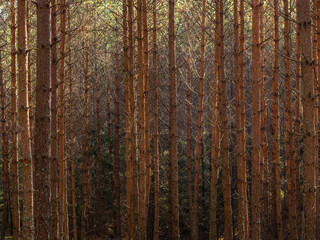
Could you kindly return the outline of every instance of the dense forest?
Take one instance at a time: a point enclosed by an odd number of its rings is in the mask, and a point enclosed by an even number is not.
[[[315,240],[320,238],[319,145],[320,115],[320,0],[232,0],[0,0],[0,239],[29,240],[161,239],[260,240]]]

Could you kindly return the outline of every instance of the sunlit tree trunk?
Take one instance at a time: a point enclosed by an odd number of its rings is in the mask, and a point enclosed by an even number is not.
[[[23,214],[22,225],[23,223],[23,231],[22,235],[23,239],[34,240],[34,213],[33,190],[33,172],[31,150],[31,140],[29,126],[30,128],[29,119],[29,107],[27,85],[27,57],[26,26],[26,0],[22,0],[18,2],[18,65],[19,69],[18,74],[18,90],[19,100],[18,105],[19,121],[21,141],[21,153],[23,168]],[[46,36],[46,25],[51,22],[46,23],[37,27],[39,32],[43,31]],[[45,9],[39,9],[39,18],[47,18]],[[47,1],[38,1],[41,6]],[[50,36],[49,32],[48,36]]]
[[[18,161],[17,128],[17,106],[16,93],[17,95],[16,86],[16,11],[15,0],[11,0],[10,5],[11,29],[11,63],[10,67],[11,73],[11,136],[12,140],[11,161],[12,186],[12,216],[13,238],[16,240],[20,240],[20,227],[19,194],[19,178]]]

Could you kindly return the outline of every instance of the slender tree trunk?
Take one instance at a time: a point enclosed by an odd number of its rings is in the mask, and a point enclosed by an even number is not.
[[[273,95],[272,104],[272,150],[273,174],[273,180],[275,181],[273,193],[273,198],[275,210],[275,219],[276,217],[275,226],[275,231],[276,233],[274,237],[276,239],[282,239],[282,232],[281,209],[280,181],[280,146],[279,123],[279,39],[280,41],[279,32],[279,11],[278,0],[274,0],[274,46],[274,56],[275,54],[274,63],[274,72],[272,84],[272,97]]]
[[[159,240],[159,144],[158,121],[158,95],[157,72],[157,60],[158,55],[157,50],[158,52],[157,39],[157,0],[153,0],[153,67],[152,71],[153,83],[153,98],[154,103],[153,107],[154,111],[154,136],[153,140],[154,150],[154,213],[155,211],[154,220],[154,231],[153,240]]]
[[[240,91],[240,95],[239,100],[240,98],[241,132],[241,145],[242,167],[241,165],[242,171],[242,175],[241,179],[243,196],[243,202],[244,234],[244,239],[247,240],[249,239],[249,221],[248,212],[247,189],[246,165],[246,148],[245,125],[245,104],[244,81],[244,72],[245,64],[244,60],[245,54],[245,36],[244,32],[245,28],[244,17],[245,12],[244,5],[244,0],[240,0],[240,11],[239,16],[240,14],[240,52],[239,56],[240,60],[240,81],[239,85]]]
[[[252,204],[251,213],[252,224],[251,235],[252,239],[260,239],[260,232],[261,228],[260,223],[260,198],[261,194],[260,173],[260,125],[259,116],[260,104],[259,100],[260,96],[259,88],[260,80],[260,73],[259,75],[260,67],[260,49],[259,34],[260,30],[259,17],[260,0],[253,0],[252,2],[253,6],[252,11],[252,112],[253,116],[252,133],[252,192],[251,190],[252,195],[251,200]]]
[[[145,207],[146,199],[146,162],[145,126],[145,96],[144,92],[145,82],[144,72],[143,39],[143,27],[142,4],[142,0],[137,0],[137,34],[138,56],[138,70],[139,92],[139,235],[140,239],[145,239],[146,235],[146,211]]]
[[[209,240],[217,240],[217,224],[216,220],[217,198],[217,186],[218,180],[219,162],[218,164],[219,158],[219,135],[217,118],[218,118],[217,106],[218,95],[217,97],[218,91],[218,67],[220,60],[220,49],[221,45],[220,38],[220,18],[219,11],[216,11],[215,22],[215,37],[216,43],[214,53],[215,63],[214,61],[213,91],[212,126],[212,132],[211,155],[211,170],[210,193],[210,229]],[[219,2],[216,0],[216,7],[218,7]]]
[[[121,205],[120,192],[120,92],[119,61],[119,56],[118,35],[119,35],[118,31],[118,27],[117,26],[116,33],[116,43],[115,64],[116,70],[115,68],[116,73],[115,80],[115,93],[116,91],[115,100],[115,206],[116,210],[115,217],[115,235],[117,236],[121,236],[121,214],[120,210]]]
[[[64,96],[65,74],[65,47],[66,25],[66,15],[65,0],[59,0],[60,24],[60,59],[59,64],[60,62],[59,91],[59,103],[58,126],[58,134],[59,156],[59,235],[60,239],[65,239],[69,235],[65,232],[65,228],[68,228],[66,223],[64,222],[65,218],[65,204],[66,206],[65,197],[65,185],[64,181],[66,172],[65,167],[65,159],[64,136],[65,132],[64,131],[65,127],[64,106]]]
[[[88,201],[89,192],[88,185],[88,157],[89,159],[88,152],[88,109],[89,75],[89,44],[88,27],[87,25],[84,38],[85,44],[84,48],[85,52],[84,81],[85,98],[84,101],[84,130],[83,153],[83,157],[82,182],[82,205],[81,226],[81,239],[84,240],[86,239],[86,228]],[[86,5],[86,17],[88,17],[88,2]]]
[[[34,217],[33,210],[34,212],[33,191],[33,173],[30,138],[29,123],[29,109],[27,85],[27,64],[26,21],[26,0],[22,0],[18,2],[18,63],[19,69],[18,73],[19,103],[18,112],[19,110],[19,120],[21,139],[21,153],[23,168],[23,197],[24,203],[22,225],[23,223],[23,239],[34,240]],[[38,13],[39,18],[46,18],[46,9],[41,9]],[[41,23],[44,25],[39,25],[38,30],[39,32],[44,31],[46,34],[46,23]],[[43,5],[46,1],[39,1],[39,5]],[[43,42],[46,36],[43,36]],[[37,206],[38,210],[41,206]]]
[[[202,131],[203,106],[204,88],[204,84],[205,62],[205,25],[206,5],[206,1],[202,0],[202,4],[201,31],[201,48],[200,71],[200,78],[199,85],[200,83],[199,94],[199,104],[198,108],[197,127],[196,149],[195,158],[195,174],[194,191],[193,206],[192,210],[191,233],[191,239],[198,239],[198,205],[199,183],[199,179],[200,163],[201,153]]]
[[[234,0],[234,38],[235,42],[234,48],[235,56],[234,54],[235,62],[234,76],[235,86],[236,114],[236,124],[237,132],[236,136],[237,150],[237,173],[238,179],[237,183],[238,195],[238,223],[239,239],[244,240],[245,238],[245,217],[244,196],[245,192],[243,187],[244,183],[243,174],[243,156],[242,158],[243,150],[242,146],[243,142],[242,123],[241,117],[242,118],[241,106],[242,103],[240,99],[240,85],[239,62],[239,33],[238,10],[238,0]]]
[[[146,193],[145,212],[146,218],[145,217],[146,224],[145,222],[145,227],[147,227],[148,214],[149,204],[150,193],[151,179],[151,158],[150,153],[151,155],[150,142],[150,128],[149,105],[149,86],[148,88],[149,82],[149,50],[148,15],[148,11],[147,0],[142,0],[142,9],[143,31],[143,49],[144,57],[143,55],[144,61],[144,96],[145,104],[144,102],[145,110],[145,145],[146,143],[145,150],[146,172]]]
[[[187,0],[188,10],[186,20],[187,30],[186,28],[187,36],[187,55],[188,53],[187,60],[188,67],[187,74],[187,89],[188,87],[187,94],[187,151],[188,173],[188,196],[189,216],[190,231],[191,233],[192,224],[191,226],[192,218],[192,189],[191,168],[192,170],[191,163],[191,153],[192,155],[191,146],[191,142],[192,138],[191,133],[191,89],[192,85],[191,80],[191,48],[190,37],[191,39],[190,30],[190,0]]]
[[[265,26],[264,21],[265,11],[263,3],[263,0],[261,0],[260,13],[259,19],[260,23],[260,48],[261,54],[260,77],[260,133],[261,157],[260,161],[261,179],[261,205],[262,209],[261,220],[261,239],[267,239],[268,237],[268,195],[268,163],[267,140],[267,116],[266,95],[266,91],[265,60],[266,62],[265,53]]]
[[[11,162],[12,184],[12,211],[13,233],[13,238],[16,240],[20,240],[20,227],[19,194],[19,174],[18,161],[17,128],[17,102],[16,97],[17,93],[16,88],[16,13],[15,0],[11,0],[10,4],[11,26],[11,87],[11,127],[12,141],[11,158],[12,158]]]
[[[312,34],[313,50],[312,48],[314,65],[313,71],[314,83],[314,96],[316,96],[314,100],[314,104],[315,130],[315,144],[314,142],[315,152],[314,154],[315,158],[315,173],[316,175],[315,178],[318,185],[319,173],[319,169],[318,171],[319,164],[318,149],[319,145],[318,136],[319,125],[318,116],[318,106],[319,102],[318,91],[319,85],[318,66],[317,51],[318,43],[317,44],[318,39],[317,36],[318,34],[316,26],[317,26],[317,0],[313,0],[312,13],[312,19],[313,23]],[[316,237],[318,238],[320,228],[319,227],[320,220],[318,219],[319,213],[319,190],[320,189],[316,188],[316,207],[315,211],[316,217]]]
[[[136,133],[136,125],[135,121],[136,116],[135,103],[136,99],[135,92],[134,67],[134,31],[133,27],[134,19],[134,6],[133,0],[128,0],[128,56],[128,71],[127,94],[127,109],[128,113],[126,137],[127,139],[127,147],[126,154],[127,162],[126,166],[127,192],[127,203],[128,225],[128,239],[135,239],[137,235],[136,227],[138,218],[137,213],[138,208],[137,206],[138,202],[137,187],[137,176]],[[127,11],[127,7],[122,14],[126,15]],[[124,37],[124,41],[127,39]]]
[[[301,47],[301,59],[302,81],[302,94],[303,116],[303,134],[304,152],[303,154],[304,170],[304,234],[303,239],[307,239],[311,240],[316,239],[316,220],[315,216],[316,194],[315,188],[316,184],[315,173],[315,155],[314,144],[315,140],[314,117],[314,83],[312,74],[313,70],[311,32],[310,1],[302,0],[298,1],[299,7],[298,6],[299,22],[301,29],[300,35]]]
[[[285,85],[286,93],[285,110],[286,128],[285,137],[286,159],[287,163],[288,195],[288,201],[289,219],[290,233],[289,231],[290,239],[294,240],[298,238],[297,230],[295,197],[295,192],[292,186],[294,183],[294,172],[292,172],[294,161],[293,138],[292,112],[291,75],[290,59],[291,55],[290,53],[291,49],[290,42],[291,42],[290,35],[290,25],[289,20],[290,16],[289,13],[288,0],[284,0],[284,13],[285,17],[284,19],[285,27],[284,31],[285,45]]]
[[[301,96],[300,85],[301,77],[300,62],[301,58],[300,35],[299,14],[297,14],[296,19],[297,24],[296,25],[296,62],[295,77],[296,75],[295,84],[296,93],[295,106],[295,124],[294,128],[295,136],[294,134],[295,139],[294,146],[295,152],[294,161],[294,165],[292,165],[292,178],[295,178],[292,182],[292,188],[294,192],[293,201],[296,201],[296,210],[299,203],[300,195],[300,158],[301,146],[300,142],[301,138]],[[298,217],[297,221],[298,227],[302,225],[301,217],[300,219],[301,212],[297,212],[297,217]],[[298,232],[298,239],[301,239],[301,232],[299,227]],[[299,4],[297,4],[297,13],[298,11]]]
[[[35,130],[34,162],[35,166],[35,199],[36,203],[35,208],[35,229],[36,239],[49,239],[51,234],[51,228],[50,187],[50,159],[49,155],[50,143],[50,46],[50,7],[49,0],[40,0],[36,3],[38,4],[37,13],[37,26],[38,30],[37,35],[37,70],[36,93],[35,124],[36,125]],[[25,121],[30,120],[27,117]],[[30,151],[30,144],[28,148]]]
[[[73,81],[72,70],[72,64],[71,43],[71,37],[69,33],[68,45],[69,59],[68,69],[69,77],[69,127],[70,149],[70,163],[71,185],[71,199],[72,211],[73,239],[76,240],[77,236],[76,207],[75,187],[74,164],[74,149],[73,140],[74,142],[73,135],[73,114],[72,109],[73,111],[72,98]],[[71,29],[71,17],[70,6],[68,6],[68,26],[69,32]]]
[[[6,111],[7,113],[6,102],[6,85],[3,78],[2,57],[2,53],[0,50],[0,82],[1,116],[1,129],[2,151],[2,155],[3,163],[2,161],[3,173],[3,205],[2,220],[1,239],[5,239],[8,222],[9,203],[10,197],[9,193],[10,189],[9,168],[9,157],[8,140],[7,135],[8,137],[7,128],[8,130]]]
[[[170,99],[169,122],[170,143],[169,154],[169,208],[169,227],[170,231],[171,239],[175,240],[180,239],[179,226],[179,212],[178,189],[178,169],[177,146],[177,92],[176,69],[175,39],[176,38],[175,31],[175,0],[169,0],[169,25],[168,30],[169,40],[168,44],[169,58],[169,68],[170,90]]]
[[[51,187],[51,227],[51,236],[53,240],[57,240],[59,235],[58,220],[58,170],[57,147],[57,43],[56,10],[56,0],[52,0],[51,3],[51,65],[51,160],[50,165]]]
[[[229,164],[228,153],[228,125],[227,110],[226,87],[224,56],[224,5],[222,0],[220,0],[219,3],[219,41],[220,45],[219,52],[218,77],[219,75],[218,98],[219,105],[218,106],[219,118],[221,129],[220,133],[221,135],[221,141],[220,150],[221,154],[222,176],[222,186],[224,206],[225,218],[224,239],[229,240],[233,238],[232,216],[231,197],[231,184]]]

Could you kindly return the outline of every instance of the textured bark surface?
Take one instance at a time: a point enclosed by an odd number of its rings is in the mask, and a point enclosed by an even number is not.
[[[50,163],[51,191],[51,236],[53,240],[57,240],[59,235],[58,220],[58,161],[57,127],[57,68],[58,64],[57,59],[57,27],[56,0],[52,0],[51,3],[51,144],[51,159]]]
[[[23,205],[24,203],[23,212],[23,217],[22,221],[23,229],[22,235],[23,239],[34,240],[34,212],[33,189],[33,165],[31,153],[31,145],[29,117],[29,107],[27,85],[27,58],[26,25],[26,0],[22,0],[18,2],[18,94],[19,98],[18,105],[18,110],[20,131],[21,143],[21,159],[23,167]],[[45,13],[47,9],[49,9],[45,0],[39,2],[37,10],[38,19],[41,19],[41,23],[38,27],[38,35],[43,34],[48,36],[42,36],[43,39],[40,38],[38,43],[42,43],[39,46],[45,53],[46,47],[50,47],[50,39],[48,40],[49,46],[47,46],[46,38],[51,34],[46,32],[49,23],[43,23],[43,21],[50,17],[49,13]],[[48,79],[50,79],[49,75]],[[50,67],[49,72],[50,74]]]
[[[251,239],[260,239],[260,201],[261,193],[260,152],[260,118],[259,114],[260,106],[260,93],[259,89],[260,81],[260,44],[259,40],[260,28],[259,14],[260,2],[259,0],[253,0],[252,3],[253,6],[252,11],[252,115],[253,113],[252,120],[252,185],[251,198],[252,202],[251,215],[252,222],[251,227]]]
[[[11,163],[12,187],[12,216],[13,238],[19,240],[20,238],[20,225],[19,188],[18,154],[17,123],[17,103],[16,96],[17,92],[16,85],[16,11],[15,0],[11,0],[10,3],[11,30],[10,43],[11,41],[11,63],[10,67],[11,71],[11,134],[12,138]]]
[[[316,201],[315,156],[315,152],[314,148],[315,138],[314,109],[314,91],[313,68],[312,53],[311,30],[310,0],[300,0],[298,3],[299,24],[301,28],[300,36],[301,50],[301,62],[302,84],[302,95],[303,117],[303,137],[304,149],[303,153],[304,173],[303,191],[304,203],[304,220],[303,239],[311,240],[316,239],[316,217],[315,213]]]
[[[272,191],[273,201],[273,210],[276,221],[274,223],[274,231],[275,235],[273,237],[276,239],[282,239],[282,231],[281,208],[280,181],[280,148],[279,117],[279,39],[279,11],[278,0],[274,0],[274,72],[272,84],[272,152],[273,174],[273,180],[274,182]]]
[[[175,38],[176,40],[175,29],[175,0],[169,0],[169,22],[168,31],[169,39],[168,43],[169,61],[169,70],[170,92],[169,129],[170,138],[169,159],[169,229],[171,237],[174,240],[180,239],[179,224],[179,212],[178,189],[178,169],[177,146],[177,90],[176,69]]]
[[[35,125],[34,155],[35,173],[35,239],[49,239],[51,234],[51,223],[50,218],[51,214],[50,199],[50,157],[49,153],[50,145],[50,46],[50,7],[49,0],[41,0],[37,2],[38,6],[37,11],[37,45],[38,49],[37,54],[37,68],[36,91]],[[28,148],[30,150],[30,144]]]
[[[9,160],[8,135],[7,115],[6,98],[6,90],[5,83],[3,77],[2,53],[0,50],[0,91],[1,113],[1,138],[2,142],[1,144],[2,154],[3,182],[3,205],[2,220],[1,235],[1,239],[5,239],[6,230],[8,225],[9,210],[10,196],[10,190],[9,167]]]

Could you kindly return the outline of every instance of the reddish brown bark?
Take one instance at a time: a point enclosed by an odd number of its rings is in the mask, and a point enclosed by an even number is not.
[[[292,173],[294,161],[293,138],[292,112],[291,75],[290,59],[291,55],[290,53],[291,49],[290,42],[291,42],[290,33],[290,25],[289,20],[290,16],[289,13],[288,0],[284,0],[284,19],[285,27],[284,31],[285,45],[285,87],[286,91],[285,114],[286,123],[285,141],[286,159],[287,163],[288,195],[288,199],[289,221],[289,229],[290,239],[298,239],[296,210],[295,195],[293,187],[295,179],[295,174],[293,171]]]
[[[18,161],[17,128],[17,103],[16,96],[17,92],[16,87],[16,30],[16,13],[15,0],[11,0],[10,5],[11,29],[11,67],[10,65],[11,71],[11,134],[12,142],[11,159],[12,157],[11,163],[12,185],[12,216],[13,238],[19,240],[20,238],[20,227],[19,194],[19,178]]]
[[[58,170],[57,147],[57,35],[56,4],[56,0],[52,0],[51,3],[51,57],[51,159],[50,166],[51,184],[50,188],[51,192],[51,236],[53,240],[57,240],[59,232],[58,225]]]
[[[273,186],[273,203],[276,221],[275,222],[275,229],[274,227],[275,234],[274,239],[282,239],[282,232],[281,209],[280,181],[280,153],[279,116],[279,39],[279,11],[278,0],[274,0],[274,72],[272,84],[272,138],[272,152],[273,174],[273,180],[275,183]]]
[[[302,95],[303,117],[303,136],[304,150],[303,154],[304,170],[304,184],[303,182],[304,189],[303,193],[304,197],[304,234],[303,239],[316,239],[316,217],[314,213],[316,205],[316,194],[315,188],[316,184],[315,173],[315,153],[314,146],[315,140],[314,107],[314,90],[313,71],[311,31],[310,1],[302,0],[298,2],[299,24],[301,28],[300,36],[301,50],[301,61],[302,83]]]
[[[6,232],[8,224],[9,209],[10,197],[9,193],[10,191],[9,166],[9,160],[8,135],[7,131],[8,129],[7,122],[6,91],[5,83],[3,78],[2,55],[2,51],[0,51],[0,90],[1,112],[1,136],[2,144],[1,142],[2,156],[3,178],[3,201],[2,222],[1,235],[1,239],[5,239]]]
[[[249,226],[248,209],[247,192],[246,161],[246,148],[245,125],[245,104],[244,81],[244,72],[245,64],[244,60],[245,56],[245,38],[244,29],[245,31],[244,16],[245,12],[244,5],[244,0],[240,0],[240,14],[239,12],[240,18],[240,52],[239,56],[240,60],[240,84],[239,82],[240,93],[239,100],[240,98],[241,130],[241,139],[242,143],[241,144],[242,164],[241,169],[242,167],[242,175],[240,184],[242,184],[242,189],[243,195],[239,197],[243,197],[243,207],[244,229],[244,239],[247,240],[249,239]]]
[[[253,6],[252,11],[252,115],[252,158],[252,180],[251,203],[252,201],[251,216],[252,221],[251,228],[251,239],[260,239],[260,232],[261,228],[260,223],[260,210],[261,184],[260,173],[261,175],[260,166],[260,121],[259,117],[260,103],[260,93],[259,89],[260,81],[260,63],[261,59],[260,54],[260,44],[259,40],[260,26],[259,16],[260,0],[253,0],[252,3]]]
[[[169,122],[170,143],[169,154],[169,218],[169,226],[171,238],[175,240],[180,239],[179,226],[179,212],[178,189],[178,170],[177,147],[177,91],[176,68],[175,39],[176,39],[175,30],[175,0],[169,0],[169,22],[168,31],[169,39],[168,43],[169,59],[169,70],[170,92],[170,99]]]
[[[35,208],[35,239],[49,239],[51,234],[51,220],[50,193],[50,157],[49,153],[50,145],[50,46],[50,7],[49,0],[40,0],[36,3],[38,4],[37,13],[37,49],[37,69],[36,92],[35,125],[34,155],[35,173],[35,199],[36,203]],[[25,121],[29,121],[28,117]]]

